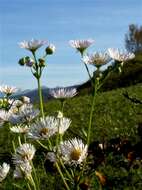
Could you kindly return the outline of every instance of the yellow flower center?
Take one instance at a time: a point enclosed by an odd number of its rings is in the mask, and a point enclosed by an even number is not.
[[[79,160],[79,159],[81,155],[81,150],[79,149],[74,149],[71,153],[70,155],[71,159],[71,160],[75,160],[75,161]]]
[[[42,128],[40,131],[40,135],[42,136],[43,135],[47,135],[48,133],[48,128]]]

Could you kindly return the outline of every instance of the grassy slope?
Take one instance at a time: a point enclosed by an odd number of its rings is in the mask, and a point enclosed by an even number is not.
[[[97,95],[94,115],[94,119],[92,129],[92,139],[100,140],[104,137],[108,139],[115,137],[119,135],[124,137],[128,137],[134,138],[136,133],[136,125],[140,120],[142,112],[141,109],[141,105],[135,105],[125,98],[125,97],[121,94],[127,90],[129,94],[135,97],[142,99],[142,84],[137,85],[126,88],[123,88],[106,92],[101,93]],[[73,130],[76,135],[81,135],[81,131],[83,128],[87,129],[88,125],[90,109],[91,105],[91,95],[83,95],[85,96],[80,96],[67,101],[64,108],[65,112],[65,116],[66,116],[72,119],[72,123],[71,130]],[[60,101],[54,100],[47,103],[45,107],[46,113],[50,115],[54,115],[56,111],[60,109]]]
[[[94,119],[93,123],[91,136],[93,140],[100,140],[98,141],[107,140],[119,136],[133,140],[134,144],[138,140],[136,126],[138,122],[142,122],[141,118],[142,112],[142,105],[135,105],[128,100],[123,97],[122,93],[127,90],[131,96],[133,96],[142,99],[142,84],[137,84],[137,85],[129,87],[101,93],[97,95],[94,115]],[[72,99],[66,101],[64,112],[65,116],[71,118],[72,122],[71,126],[66,135],[66,137],[81,136],[83,139],[82,129],[84,128],[87,130],[92,97],[89,95],[85,95],[83,96],[79,96]],[[4,162],[10,162],[10,156],[9,152],[12,152],[12,146],[10,136],[12,137],[13,135],[8,133],[8,127],[5,126],[5,128],[0,128],[0,163]],[[60,102],[57,100],[52,100],[45,104],[46,115],[54,115],[58,109],[60,111]],[[39,167],[39,173],[42,177],[42,183],[45,190],[45,185],[43,184],[48,184],[50,188],[51,183],[47,183],[47,176],[41,172],[41,162],[37,162]],[[19,189],[11,187],[11,176],[6,180],[4,184],[0,188],[3,189]],[[107,172],[110,166],[106,166],[106,170]],[[112,172],[112,176],[114,175]]]

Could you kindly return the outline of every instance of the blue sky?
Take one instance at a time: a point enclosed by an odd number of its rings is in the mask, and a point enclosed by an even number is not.
[[[128,30],[128,25],[133,23],[135,24],[142,25],[142,0],[0,0],[0,85],[3,84],[13,85],[23,89],[32,88],[36,88],[36,83],[29,69],[25,67],[20,67],[17,63],[22,56],[30,55],[30,53],[23,49],[19,48],[18,43],[24,40],[29,40],[33,38],[38,39],[46,39],[49,43],[54,43],[57,49],[55,54],[49,57],[42,79],[42,85],[50,87],[63,86],[67,86],[81,83],[87,80],[88,78],[84,65],[81,63],[79,54],[75,52],[75,50],[69,46],[68,41],[72,39],[82,39],[93,38],[95,41],[94,47],[90,48],[90,52],[97,51],[103,51],[110,47],[124,48],[124,37]],[[40,54],[45,50],[41,47]],[[93,69],[91,65],[90,67],[91,71]]]

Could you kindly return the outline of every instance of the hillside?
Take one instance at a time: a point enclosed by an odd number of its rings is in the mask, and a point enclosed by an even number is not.
[[[107,79],[104,84],[101,88],[100,91],[107,91],[119,88],[126,87],[137,84],[142,82],[142,64],[141,57],[136,56],[138,57],[137,58],[131,62],[125,63],[121,74],[116,73],[112,73]],[[79,89],[80,93],[83,93],[83,91],[89,92],[90,94],[90,81],[88,81],[79,86],[78,91]]]

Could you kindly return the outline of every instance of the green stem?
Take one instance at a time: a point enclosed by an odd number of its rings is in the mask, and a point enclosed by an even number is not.
[[[71,190],[70,189],[66,181],[60,168],[57,162],[55,163],[57,164],[55,164],[58,171],[62,179],[65,186],[67,190]]]
[[[40,102],[40,106],[41,116],[44,117],[43,103],[42,91],[40,82],[40,78],[37,78],[38,88],[38,93]]]
[[[61,164],[61,165],[65,171],[69,179],[72,181],[72,177],[66,168],[62,160],[62,159],[59,158],[59,160]]]
[[[39,182],[35,168],[32,161],[31,160],[31,164],[33,171],[36,182],[37,188],[39,190],[40,189],[39,186]]]
[[[93,98],[91,109],[90,114],[89,124],[87,136],[87,144],[89,147],[90,139],[91,129],[93,117],[93,114],[95,102],[96,94],[96,90],[97,88],[95,84],[95,86]]]
[[[21,139],[19,135],[18,136],[18,141],[20,147],[21,145]]]
[[[31,184],[34,188],[34,190],[37,190],[35,183],[32,176],[30,176],[29,180]]]
[[[38,140],[35,141],[40,145],[40,146],[49,151],[49,149],[43,144]]]
[[[14,141],[12,139],[12,144],[14,153],[16,153],[16,150]]]

